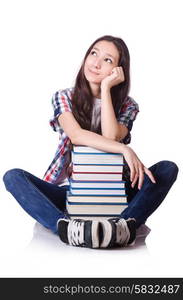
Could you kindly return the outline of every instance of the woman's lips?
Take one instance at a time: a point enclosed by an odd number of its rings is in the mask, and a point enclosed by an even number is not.
[[[98,75],[100,74],[96,72],[91,70],[92,69],[88,69],[90,73],[91,72],[93,74]]]

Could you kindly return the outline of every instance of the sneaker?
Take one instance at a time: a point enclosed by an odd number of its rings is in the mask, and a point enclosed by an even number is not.
[[[111,219],[100,221],[102,226],[103,235],[103,239],[100,245],[100,248],[111,248],[117,246],[123,247],[129,245],[133,245],[135,241],[136,235],[136,223],[135,219],[130,218],[127,220],[120,218],[115,218]]]
[[[59,237],[60,237],[61,241],[70,245],[91,248],[99,248],[99,231],[100,225],[98,221],[75,219],[71,220],[65,219],[59,219],[57,223]]]

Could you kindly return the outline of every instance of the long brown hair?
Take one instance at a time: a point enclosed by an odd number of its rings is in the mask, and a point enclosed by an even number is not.
[[[76,119],[80,125],[83,129],[90,130],[91,126],[91,122],[93,105],[93,96],[88,82],[84,74],[84,67],[85,61],[87,57],[96,43],[103,40],[111,42],[115,45],[119,52],[119,61],[118,66],[122,66],[124,74],[125,80],[121,83],[111,88],[111,94],[114,111],[117,119],[119,111],[123,104],[125,99],[128,94],[130,86],[130,57],[128,49],[124,42],[121,38],[115,37],[109,35],[105,35],[95,40],[89,48],[86,53],[80,69],[77,75],[73,92],[72,101],[72,111]],[[101,122],[96,131],[97,133],[101,134]]]

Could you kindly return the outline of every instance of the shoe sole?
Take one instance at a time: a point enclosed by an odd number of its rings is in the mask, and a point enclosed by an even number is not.
[[[103,232],[103,239],[100,245],[100,248],[107,248],[109,245],[111,241],[112,237],[112,227],[110,223],[111,222],[109,222],[106,220],[100,222],[102,226]]]
[[[92,248],[99,248],[99,221],[92,221],[91,231],[92,237]]]

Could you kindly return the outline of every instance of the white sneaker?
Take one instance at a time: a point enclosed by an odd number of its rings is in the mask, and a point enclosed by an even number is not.
[[[117,246],[124,247],[128,245],[133,245],[135,241],[136,235],[136,223],[135,219],[130,218],[127,220],[120,218],[113,218],[115,219],[110,219],[102,221],[100,221],[103,231],[103,239],[100,245],[100,248],[111,248]]]
[[[59,219],[57,223],[59,237],[60,237],[61,241],[70,245],[77,246],[79,246],[91,248],[99,248],[99,221],[90,220],[72,219],[74,220],[63,219]]]

